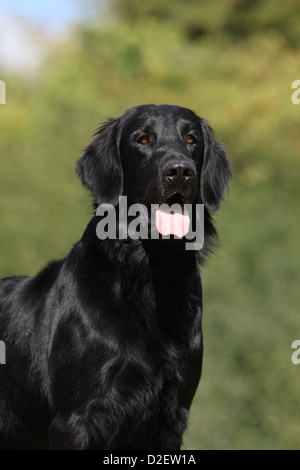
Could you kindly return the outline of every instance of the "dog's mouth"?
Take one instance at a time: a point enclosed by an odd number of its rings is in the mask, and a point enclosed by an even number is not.
[[[164,201],[163,204],[167,204],[169,207],[175,204],[181,205],[182,209],[185,203],[185,198],[181,193],[177,192],[173,194],[170,197]]]
[[[179,238],[183,238],[188,233],[190,225],[190,215],[185,206],[187,202],[183,194],[179,192],[172,193],[172,195],[156,204],[151,204],[151,220],[152,224],[154,223],[158,232],[163,236],[168,236],[173,235]],[[149,203],[147,203],[149,209]]]

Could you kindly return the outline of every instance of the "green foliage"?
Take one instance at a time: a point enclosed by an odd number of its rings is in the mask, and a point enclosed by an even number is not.
[[[191,40],[196,40],[206,35],[223,39],[227,37],[234,39],[248,38],[256,34],[280,36],[284,37],[287,44],[291,46],[300,46],[300,33],[298,25],[298,21],[300,10],[300,0],[282,2],[281,0],[273,0],[269,2],[263,2],[259,0],[227,0],[222,2],[215,0],[153,0],[144,3],[138,0],[110,0],[110,10],[114,16],[130,24],[143,24],[150,19],[154,19],[164,26],[170,24]]]
[[[291,103],[291,82],[299,78],[299,34],[296,25],[299,1],[274,2],[172,0],[144,2],[112,0],[110,20],[97,27],[96,21],[77,27],[70,38],[54,47],[39,76],[32,79],[1,75],[7,86],[7,104],[0,106],[1,148],[0,197],[0,274],[33,274],[52,258],[64,256],[81,235],[90,215],[90,201],[73,172],[76,160],[98,126],[109,116],[117,116],[130,106],[145,103],[170,103],[189,107],[208,120],[229,151],[234,173],[231,191],[220,212],[215,217],[222,244],[220,249],[203,268],[205,353],[203,377],[192,409],[189,428],[185,435],[185,449],[299,449],[300,422],[298,416],[300,380],[300,367],[291,363],[291,342],[300,338],[299,310],[299,244],[300,160],[299,119],[300,107]]]

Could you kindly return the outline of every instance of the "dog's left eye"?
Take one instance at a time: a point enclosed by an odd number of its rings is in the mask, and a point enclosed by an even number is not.
[[[146,135],[142,135],[138,140],[138,144],[139,143],[143,145],[145,145],[149,143],[149,140],[147,136]]]
[[[186,142],[189,144],[195,144],[197,141],[195,137],[193,135],[189,134],[186,137]]]

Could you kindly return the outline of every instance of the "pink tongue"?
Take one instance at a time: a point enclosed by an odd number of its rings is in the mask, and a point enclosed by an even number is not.
[[[188,233],[190,221],[189,216],[185,209],[179,211],[173,211],[176,213],[170,213],[170,211],[158,209],[155,214],[155,219],[156,227],[158,231],[161,235],[175,235],[179,238],[182,238]]]

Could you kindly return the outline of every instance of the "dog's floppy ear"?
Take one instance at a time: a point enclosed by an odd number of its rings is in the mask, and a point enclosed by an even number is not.
[[[122,194],[123,182],[123,175],[118,147],[118,127],[120,119],[111,119],[106,123],[97,131],[95,139],[87,147],[83,156],[77,162],[75,172],[79,177],[83,185],[87,187],[91,192],[94,199],[97,204],[105,203],[116,204],[118,201],[118,197]]]
[[[201,197],[205,206],[211,211],[215,211],[220,208],[220,203],[223,197],[224,190],[228,188],[231,177],[232,176],[229,162],[226,158],[224,149],[220,143],[216,141],[213,131],[205,119],[200,119],[201,126],[204,144],[204,153],[201,173],[200,188]]]

